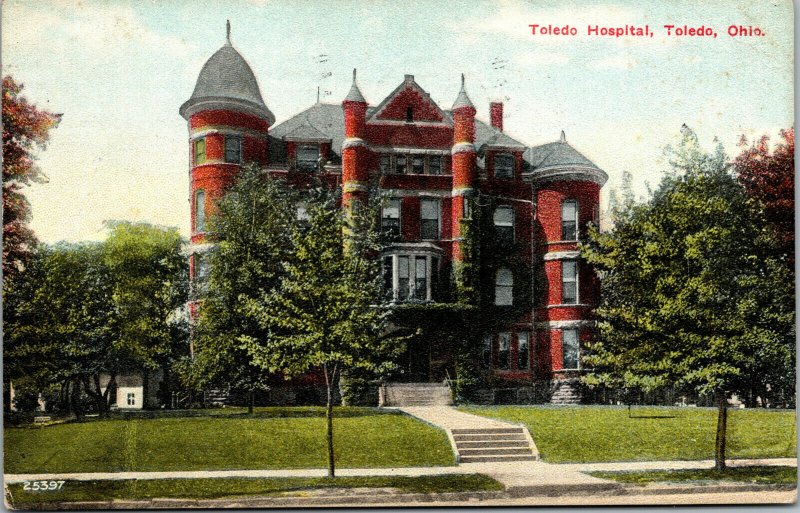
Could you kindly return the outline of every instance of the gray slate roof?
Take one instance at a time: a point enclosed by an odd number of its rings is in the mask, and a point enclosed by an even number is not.
[[[263,99],[254,73],[246,61],[230,43],[226,43],[206,61],[199,75],[192,95],[186,105],[202,99],[234,99],[243,101],[256,109],[272,116]]]
[[[596,165],[562,139],[561,141],[546,144],[538,146],[532,147],[525,153],[524,157],[534,169],[539,169],[551,167],[560,167],[577,166],[590,167],[599,169]]]

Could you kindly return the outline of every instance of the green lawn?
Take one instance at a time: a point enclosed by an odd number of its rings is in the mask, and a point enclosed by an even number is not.
[[[291,478],[252,479],[248,478],[94,481],[66,481],[60,490],[43,492],[23,491],[23,484],[8,485],[13,505],[18,508],[26,504],[53,502],[102,501],[117,499],[185,498],[204,499],[227,497],[298,495],[314,489],[329,488],[392,488],[401,493],[441,493],[467,491],[503,491],[503,486],[492,478],[479,474],[461,475],[439,475],[416,477],[383,477]]]
[[[696,483],[725,482],[733,482],[763,484],[797,485],[797,467],[779,466],[752,466],[750,467],[730,467],[723,471],[711,469],[674,470],[654,471],[609,472],[601,471],[587,473],[602,479],[611,479],[619,482],[644,485],[659,482],[692,482]]]
[[[563,407],[510,406],[484,407],[461,407],[463,411],[524,424],[528,427],[543,459],[549,462],[599,462],[649,460],[680,460],[713,459],[717,410],[702,408],[660,408],[634,407],[630,419],[627,408],[594,406]],[[796,422],[794,410],[777,411],[749,410],[730,410],[728,425],[727,454],[730,458],[796,457]]]
[[[326,463],[324,408],[261,408],[254,416],[223,410],[212,411],[210,415],[176,416],[172,414],[150,418],[113,419],[61,424],[44,427],[6,428],[4,432],[5,473],[202,470],[209,469],[257,469],[326,467]],[[335,409],[334,430],[334,445],[337,452],[337,465],[344,467],[378,467],[455,465],[446,433],[405,415],[368,408],[342,408]]]

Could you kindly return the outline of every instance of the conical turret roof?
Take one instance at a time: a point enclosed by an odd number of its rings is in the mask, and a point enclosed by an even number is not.
[[[470,107],[474,109],[474,106],[467,94],[465,90],[465,78],[463,74],[461,76],[461,88],[457,97],[453,105],[452,110],[454,110],[465,107]]]
[[[180,114],[186,118],[201,108],[204,104],[229,103],[228,108],[236,108],[269,119],[270,124],[274,123],[274,116],[267,107],[262,97],[257,80],[250,66],[236,49],[231,45],[229,33],[225,44],[207,60],[199,74],[192,96],[180,107]]]

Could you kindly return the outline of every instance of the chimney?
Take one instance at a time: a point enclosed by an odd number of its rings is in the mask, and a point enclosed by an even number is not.
[[[490,117],[491,125],[501,131],[503,131],[503,102],[490,102]]]

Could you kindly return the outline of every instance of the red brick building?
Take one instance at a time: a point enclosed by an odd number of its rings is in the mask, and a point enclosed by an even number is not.
[[[354,70],[352,87],[340,104],[316,103],[279,124],[263,99],[253,71],[228,40],[203,66],[191,98],[180,107],[180,114],[188,121],[191,165],[191,276],[201,280],[206,271],[202,255],[212,247],[204,240],[206,219],[213,213],[214,202],[234,180],[243,162],[253,161],[299,185],[315,174],[342,191],[344,204],[378,189],[386,198],[382,214],[382,228],[395,234],[393,243],[387,244],[381,258],[388,301],[394,304],[455,301],[452,291],[447,291],[453,271],[465,257],[463,231],[480,209],[486,222],[481,234],[480,290],[487,317],[481,336],[481,363],[491,389],[512,391],[576,377],[580,371],[580,345],[593,335],[591,312],[598,299],[599,285],[593,273],[579,257],[577,246],[589,222],[598,222],[600,189],[608,176],[567,142],[563,131],[557,141],[532,147],[503,132],[503,103],[489,104],[490,122],[478,119],[463,77],[453,85],[455,101],[450,109],[436,104],[412,75],[405,75],[397,87],[375,105],[367,101],[358,87]],[[423,337],[411,343],[403,381],[438,382],[455,372],[446,343]],[[512,394],[508,400],[523,401],[531,394]]]

